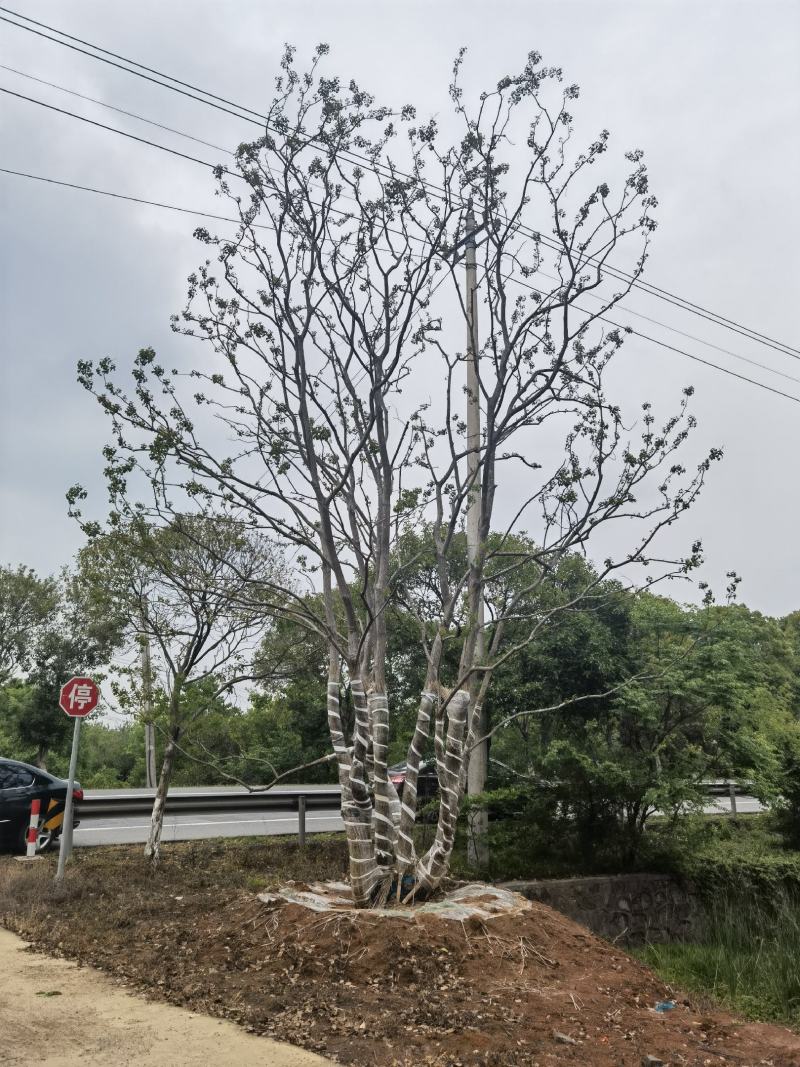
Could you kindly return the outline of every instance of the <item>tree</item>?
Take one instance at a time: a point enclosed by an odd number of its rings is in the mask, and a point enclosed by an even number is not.
[[[15,568],[0,566],[0,686],[17,673],[24,671],[29,664],[34,647],[43,627],[52,619],[58,608],[60,598],[57,581],[51,578],[39,579],[32,569],[21,566]]]
[[[618,863],[631,863],[638,853],[647,821],[657,811],[673,817],[688,810],[701,811],[708,802],[706,782],[725,777],[743,782],[764,800],[776,800],[779,787],[781,742],[794,727],[788,696],[795,682],[785,642],[776,623],[740,605],[688,607],[648,594],[619,605],[626,613],[624,645],[608,658],[605,650],[617,637],[596,633],[596,624],[616,625],[611,618],[583,620],[578,628],[592,634],[583,649],[584,664],[595,661],[607,684],[620,676],[631,680],[612,695],[578,703],[565,712],[540,714],[527,721],[524,745],[516,735],[504,744],[505,765],[537,784],[517,790],[557,825],[561,844],[573,840],[584,864],[603,853]],[[560,662],[569,671],[568,654]]]
[[[253,641],[266,626],[265,591],[270,588],[281,564],[266,540],[239,525],[200,514],[178,515],[168,525],[154,526],[135,514],[124,519],[114,512],[108,532],[90,528],[91,540],[79,555],[81,583],[88,596],[103,604],[121,620],[130,639],[137,642],[146,637],[153,645],[152,667],[161,695],[164,749],[145,853],[155,867],[158,863],[165,805],[180,740],[216,703],[218,698],[252,677]],[[137,687],[141,685],[137,667],[127,672],[129,687],[117,691],[125,706],[141,706]]]
[[[10,688],[7,712],[19,744],[27,756],[40,767],[45,768],[48,752],[63,745],[69,731],[69,720],[58,708],[60,688],[74,675],[94,672],[105,666],[119,640],[118,623],[84,601],[72,575],[65,570],[59,581],[46,580],[31,597],[38,605],[36,611],[30,610],[29,617],[39,616],[28,626],[24,655],[25,670],[24,683]]]
[[[659,422],[646,402],[634,433],[604,391],[605,371],[626,337],[624,329],[604,326],[604,318],[626,295],[634,281],[608,286],[608,258],[626,256],[635,282],[643,270],[656,207],[640,150],[626,154],[628,173],[615,191],[589,174],[609,146],[605,130],[580,155],[571,153],[571,107],[579,92],[532,52],[523,70],[467,106],[459,82],[463,54],[458,57],[450,90],[460,139],[448,147],[435,121],[377,105],[367,92],[320,71],[327,48],[319,47],[309,73],[300,73],[288,48],[262,137],[237,149],[234,170],[217,167],[218,188],[240,220],[233,239],[199,229],[195,235],[216,255],[189,278],[189,300],[174,329],[207,343],[210,364],[191,370],[195,391],[145,348],[135,358],[130,392],[119,380],[112,360],[81,361],[78,376],[110,415],[115,443],[106,450],[112,497],[135,472],[148,478],[160,510],[180,491],[237,516],[285,545],[316,598],[276,591],[275,604],[327,644],[328,725],[337,761],[354,899],[359,904],[431,892],[447,872],[470,753],[481,740],[482,710],[494,671],[542,634],[553,614],[539,611],[535,594],[566,555],[585,549],[599,527],[627,523],[630,535],[623,551],[604,560],[576,600],[619,569],[629,576],[652,561],[653,538],[692,506],[718,449],[688,470],[679,457],[693,425],[687,388],[677,413]],[[392,559],[403,535],[426,526],[435,579],[412,606],[421,676],[402,807],[387,774],[390,698],[387,674],[390,615],[404,576]],[[433,844],[419,856],[413,840],[419,760],[432,734],[442,801]],[[463,297],[458,263],[466,240],[477,240],[481,337],[469,360],[460,338],[474,335],[476,301]],[[483,621],[488,568],[499,577],[528,567],[533,579]],[[683,558],[644,571],[646,585],[699,564],[698,544]],[[478,545],[460,570],[453,563],[469,511],[477,522]],[[505,542],[524,523],[531,534],[529,549],[507,548]],[[526,613],[526,635],[509,642],[506,624]],[[480,407],[482,431],[468,433],[465,406]],[[352,702],[353,729],[346,729],[339,707]],[[473,391],[465,396],[466,363],[476,375]],[[494,519],[502,535],[488,544]]]

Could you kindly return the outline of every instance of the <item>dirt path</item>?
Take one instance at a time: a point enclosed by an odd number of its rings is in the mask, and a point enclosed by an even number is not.
[[[234,1024],[161,1003],[150,1002],[120,989],[112,979],[89,967],[24,951],[26,942],[0,928],[0,1062],[6,1067],[25,1067],[34,1063],[42,1067],[153,1067],[205,1067],[209,1064],[219,1067],[322,1067],[331,1062],[289,1045],[250,1035]]]

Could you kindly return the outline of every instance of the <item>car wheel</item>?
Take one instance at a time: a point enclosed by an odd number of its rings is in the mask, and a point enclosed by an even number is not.
[[[40,826],[37,832],[35,855],[39,855],[48,851],[52,846],[57,837],[57,832]],[[28,827],[27,825],[22,828],[20,840],[20,845],[22,853],[27,852],[27,837]]]

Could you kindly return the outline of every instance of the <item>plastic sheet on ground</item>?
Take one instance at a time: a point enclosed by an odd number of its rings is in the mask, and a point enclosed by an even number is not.
[[[520,894],[492,885],[481,883],[470,883],[456,888],[432,900],[407,906],[372,908],[369,913],[407,920],[422,915],[435,915],[441,918],[460,921],[472,918],[487,920],[497,916],[518,914],[530,909],[530,903]],[[298,905],[317,912],[347,911],[354,909],[349,885],[342,882],[318,882],[308,885],[301,883],[288,883],[279,890],[257,894],[262,903],[273,905],[285,903]]]

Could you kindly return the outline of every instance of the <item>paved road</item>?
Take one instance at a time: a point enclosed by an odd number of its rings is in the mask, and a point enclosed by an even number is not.
[[[288,812],[261,812],[250,810],[213,813],[185,813],[165,816],[162,840],[171,841],[221,837],[296,834],[298,829],[298,816]],[[87,818],[84,810],[81,814],[81,825],[74,833],[74,846],[138,843],[146,841],[150,824],[146,815],[139,815]],[[340,812],[336,810],[314,810],[306,814],[307,833],[338,831],[343,829]]]
[[[736,808],[738,814],[753,814],[766,810],[759,800],[751,796],[740,795],[736,797]],[[730,801],[728,797],[722,796],[715,799],[706,809],[706,814],[731,814],[731,809]]]

